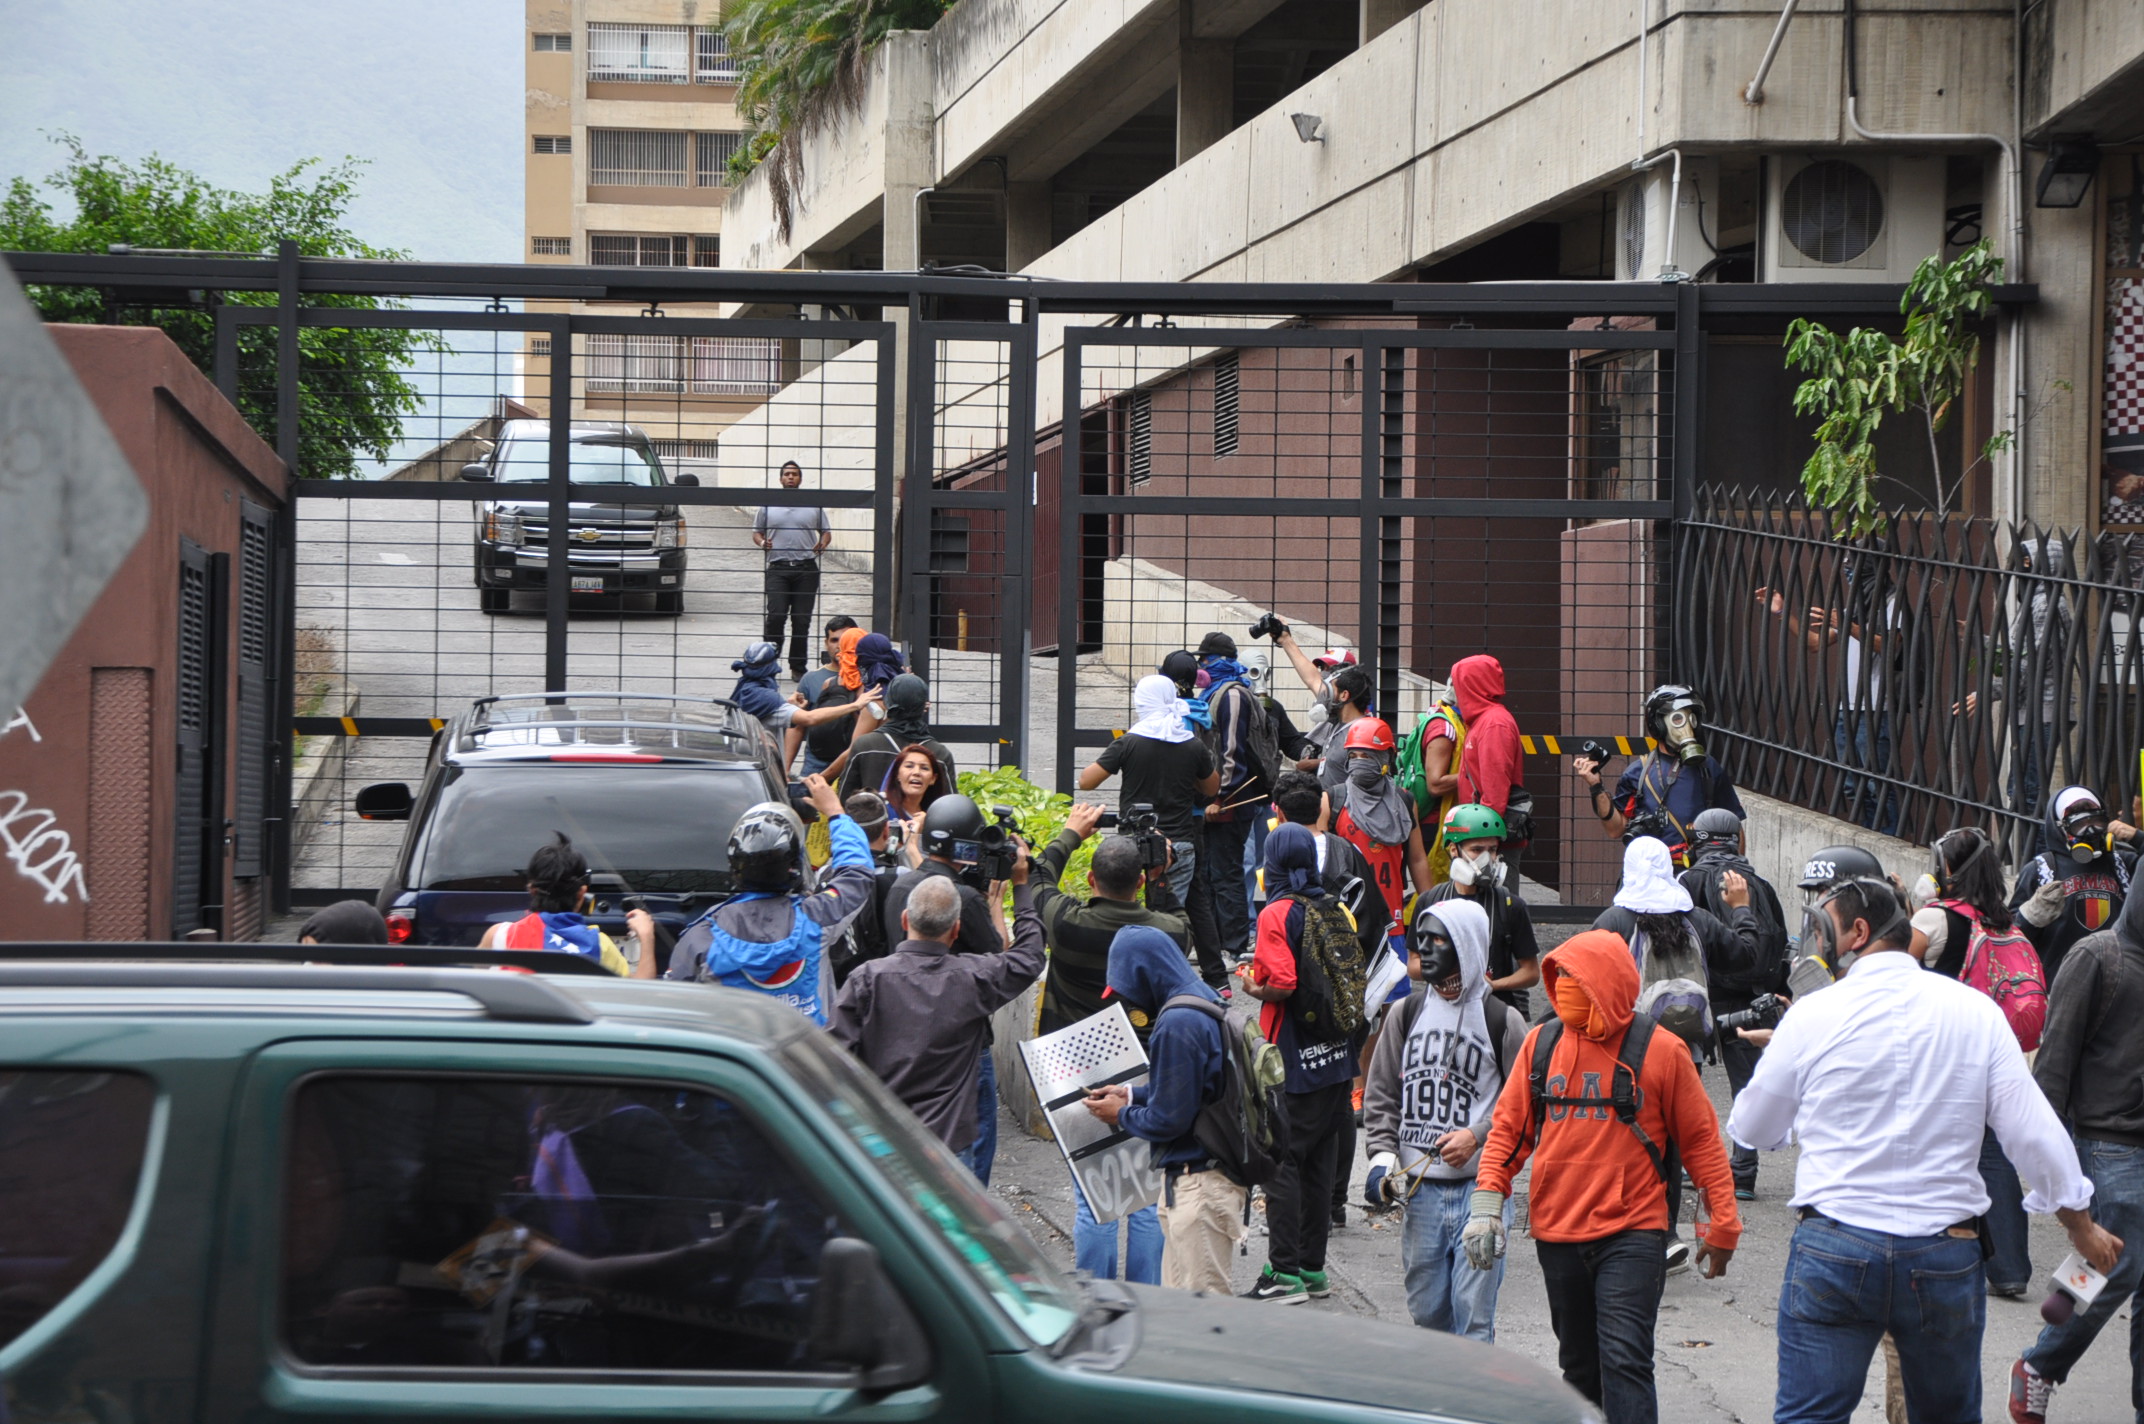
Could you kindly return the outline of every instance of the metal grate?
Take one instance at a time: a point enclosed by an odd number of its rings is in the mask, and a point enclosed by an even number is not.
[[[1152,400],[1150,392],[1142,390],[1133,393],[1130,399],[1130,426],[1127,477],[1132,484],[1145,483],[1152,476]]]
[[[590,261],[598,266],[640,266],[663,267],[689,265],[692,240],[684,235],[612,234],[591,234],[589,238]]]
[[[1882,232],[1885,208],[1881,187],[1863,168],[1837,159],[1809,164],[1787,182],[1781,197],[1781,228],[1788,243],[1800,254],[1814,263],[1835,264],[1852,261],[1868,252]]]
[[[719,234],[705,236],[695,235],[692,239],[692,265],[696,267],[715,268],[720,266],[720,239]]]
[[[533,141],[533,151],[539,155],[568,155],[572,152],[571,135],[535,135]]]
[[[588,24],[588,79],[593,82],[620,82],[682,84],[690,81],[692,28],[682,25]]]
[[[531,238],[531,254],[539,256],[572,256],[572,238],[563,236],[552,237],[536,236]]]
[[[1218,359],[1213,366],[1214,383],[1213,394],[1214,452],[1216,456],[1231,456],[1238,453],[1238,421],[1240,378],[1240,363],[1236,353],[1231,352]]]
[[[571,33],[540,32],[532,34],[533,48],[535,52],[572,52]]]
[[[730,182],[728,167],[731,159],[741,145],[744,134],[737,132],[716,131],[696,133],[696,161],[697,185],[703,187],[728,187]]]
[[[720,443],[719,439],[655,439],[650,442],[658,456],[667,465],[680,460],[714,461],[719,459]]]
[[[781,342],[762,338],[629,336],[596,334],[587,337],[587,388],[590,392],[625,393],[765,394],[781,387]]]
[[[177,679],[177,704],[178,726],[182,734],[199,734],[204,726],[208,676],[208,577],[206,568],[187,563],[180,568],[179,629]]]
[[[591,158],[589,182],[593,185],[675,187],[687,187],[687,132],[614,129],[589,129]]]
[[[548,336],[532,336],[529,342],[529,355],[537,357],[550,357],[552,350],[552,339]]]
[[[696,81],[703,83],[736,83],[740,75],[737,63],[730,53],[727,35],[719,29],[701,29],[696,36]]]

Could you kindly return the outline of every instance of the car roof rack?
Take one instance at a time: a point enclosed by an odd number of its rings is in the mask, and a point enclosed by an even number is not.
[[[0,961],[0,991],[16,988],[178,989],[316,991],[425,991],[456,994],[476,1001],[490,1018],[506,1021],[589,1024],[600,1017],[573,996],[538,975],[475,968],[379,967],[329,963],[241,963],[169,958],[140,959],[115,957],[121,952],[175,948],[202,951],[206,945],[176,946],[107,944],[88,946],[9,946],[10,954]],[[100,953],[94,958],[49,952],[89,948]],[[293,946],[293,950],[333,952],[325,946]],[[46,950],[39,958],[17,952],[24,950]],[[218,946],[226,951],[245,947]]]
[[[606,690],[495,695],[477,699],[467,713],[457,719],[453,745],[457,754],[519,746],[529,747],[578,745],[623,750],[662,750],[688,756],[703,756],[751,746],[757,721],[731,700]],[[670,704],[671,711],[650,716],[624,715],[634,704]],[[499,735],[505,746],[483,747],[480,739]],[[709,736],[723,739],[721,748],[704,744]],[[613,711],[611,716],[585,716],[596,711]],[[506,739],[517,735],[528,739],[517,743]]]

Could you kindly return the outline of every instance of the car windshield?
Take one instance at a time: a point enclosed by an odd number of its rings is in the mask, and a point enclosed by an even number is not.
[[[1079,1294],[996,1200],[986,1194],[944,1145],[925,1131],[883,1086],[818,1034],[792,1039],[781,1051],[801,1084],[874,1163],[887,1182],[908,1201],[1026,1336],[1039,1345],[1055,1345],[1078,1323],[1083,1305]]]
[[[450,768],[426,832],[416,883],[427,890],[521,890],[530,853],[561,831],[586,858],[592,871],[617,874],[631,892],[642,893],[729,893],[733,888],[725,854],[728,831],[743,811],[769,797],[757,769],[743,765],[687,766],[538,763]]]
[[[617,438],[575,438],[569,446],[571,483],[651,486],[663,483],[658,462],[646,446]],[[494,477],[501,482],[518,483],[543,482],[549,478],[549,440],[521,438],[507,441],[499,450]]]

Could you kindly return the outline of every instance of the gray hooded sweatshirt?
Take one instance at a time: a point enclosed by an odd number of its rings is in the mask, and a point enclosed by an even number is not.
[[[2051,988],[2049,1010],[2033,1076],[2057,1114],[2080,1136],[2130,1145],[2144,1145],[2144,1036],[2135,1029],[2144,1019],[2144,895],[2128,897],[2115,927],[2081,937],[2062,959]]]

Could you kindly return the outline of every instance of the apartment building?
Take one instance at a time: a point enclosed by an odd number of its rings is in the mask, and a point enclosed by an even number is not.
[[[733,188],[728,165],[742,137],[734,103],[737,78],[714,0],[530,0],[526,7],[525,238],[530,263],[709,268],[719,266],[725,204]],[[782,344],[755,338],[589,335],[583,341],[574,417],[644,423],[670,463],[704,468],[718,459],[721,432],[778,386],[784,370]],[[523,399],[542,410],[549,352],[539,337],[524,350]],[[714,309],[675,307],[671,316],[719,315]]]

